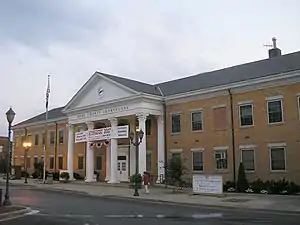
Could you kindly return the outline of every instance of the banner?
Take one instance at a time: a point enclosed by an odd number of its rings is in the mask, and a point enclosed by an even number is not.
[[[75,135],[75,143],[86,142],[103,140],[108,139],[115,138],[119,139],[120,138],[128,138],[128,134],[129,126],[127,125],[124,126],[119,126],[118,125],[116,134],[113,134],[111,127],[109,127],[98,129],[80,132],[76,132]]]

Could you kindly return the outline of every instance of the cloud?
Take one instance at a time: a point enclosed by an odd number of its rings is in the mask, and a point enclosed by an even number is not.
[[[276,2],[267,0],[262,2],[256,0],[246,3],[237,0],[204,2],[195,0],[184,1],[178,0],[157,0],[147,1],[129,0],[125,1],[117,0],[84,0],[42,0],[13,0],[9,1],[0,1],[0,62],[1,74],[0,111],[3,115],[0,119],[0,134],[6,134],[6,123],[4,114],[11,105],[16,112],[16,122],[26,119],[44,111],[47,74],[51,73],[51,85],[50,106],[55,107],[64,105],[96,70],[143,81],[153,83],[164,81],[244,62],[261,59],[267,57],[267,50],[263,46],[274,36],[278,37],[279,45],[285,53],[299,49],[300,32],[297,28],[297,23],[300,19],[296,9],[300,7],[299,2],[295,0],[286,1],[283,6],[280,0]]]

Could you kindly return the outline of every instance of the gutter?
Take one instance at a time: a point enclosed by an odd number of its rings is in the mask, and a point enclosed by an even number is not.
[[[228,91],[230,99],[230,105],[231,111],[230,109],[231,123],[231,138],[232,150],[233,166],[233,178],[235,185],[236,183],[236,155],[235,140],[234,123],[233,105],[233,101],[232,94],[230,89],[228,89]]]

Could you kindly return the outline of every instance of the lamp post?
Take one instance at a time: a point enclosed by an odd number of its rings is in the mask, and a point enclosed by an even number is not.
[[[137,174],[138,176],[138,158],[139,146],[141,143],[144,135],[144,131],[143,130],[139,130],[138,133],[138,139],[136,140],[134,140],[134,134],[132,131],[130,134],[130,138],[131,144],[133,144],[136,148],[136,166],[135,170],[136,168],[135,179],[135,189],[134,196],[139,196],[138,187]]]
[[[10,206],[11,204],[9,193],[9,182],[10,168],[10,164],[11,146],[11,140],[10,142],[11,136],[11,129],[12,123],[14,119],[15,115],[15,113],[11,107],[6,113],[6,115],[8,123],[8,144],[7,157],[7,161],[6,178],[6,188],[5,199],[3,203],[3,206]]]
[[[28,183],[27,180],[27,166],[28,168],[27,161],[27,153],[29,149],[30,149],[32,145],[31,142],[24,142],[23,145],[25,153],[25,158],[24,156],[25,160],[24,159],[25,163],[25,182],[23,182],[27,184]]]

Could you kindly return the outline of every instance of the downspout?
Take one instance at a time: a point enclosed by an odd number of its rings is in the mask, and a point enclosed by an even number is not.
[[[55,142],[54,157],[54,173],[56,173],[57,163],[57,149],[58,141],[60,140],[57,140],[58,136],[58,125],[56,121],[55,124]]]
[[[231,111],[230,109],[231,123],[231,138],[232,148],[233,168],[233,179],[236,186],[236,157],[235,138],[234,121],[233,105],[233,101],[232,94],[230,89],[228,89],[228,91],[230,99],[230,105]]]

